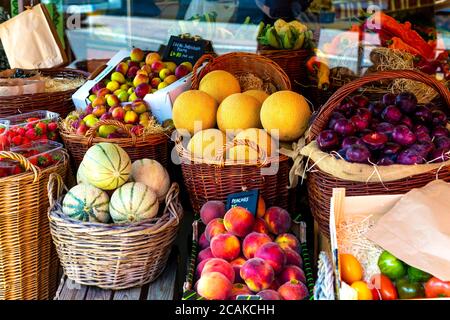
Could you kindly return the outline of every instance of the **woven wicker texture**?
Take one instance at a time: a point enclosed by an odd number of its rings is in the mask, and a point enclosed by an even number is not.
[[[402,194],[407,192],[414,188],[422,187],[431,181],[438,178],[446,181],[450,181],[450,167],[446,166],[426,173],[416,175],[400,180],[382,183],[364,183],[342,180],[332,176],[322,171],[317,167],[308,174],[308,189],[310,206],[314,217],[318,223],[321,231],[325,236],[329,237],[329,219],[330,201],[333,188],[346,188],[346,194],[349,196],[368,195],[391,194]],[[325,128],[334,109],[348,96],[360,88],[371,83],[386,79],[404,78],[419,81],[433,87],[440,95],[441,99],[445,106],[450,106],[450,92],[444,85],[432,77],[420,72],[409,70],[396,70],[379,72],[368,75],[351,82],[338,89],[322,108],[317,115],[312,125],[308,142],[314,140],[321,131]]]
[[[287,188],[289,181],[290,159],[286,156],[282,155],[275,157],[268,158],[263,150],[251,141],[245,140],[232,141],[225,146],[224,151],[217,159],[208,161],[201,159],[192,157],[191,153],[185,149],[181,141],[179,139],[175,145],[182,162],[181,165],[182,169],[183,179],[188,191],[194,212],[199,213],[202,205],[209,200],[220,200],[225,202],[229,194],[255,189],[259,189],[266,203],[266,206],[279,206],[289,210],[289,193]],[[244,161],[237,162],[223,159],[223,155],[231,148],[237,145],[245,145],[257,151],[259,155],[259,160],[255,163],[247,163]],[[262,175],[261,170],[270,166],[278,166],[276,174],[268,175]]]
[[[297,83],[305,83],[307,79],[307,72],[305,64],[308,58],[311,54],[311,52],[307,50],[303,49],[297,50],[279,50],[262,47],[258,47],[258,54],[265,57],[270,59],[279,65],[286,72],[295,91],[299,92],[303,91],[303,87]]]
[[[65,178],[68,162],[67,156],[59,163],[41,171],[21,155],[2,151],[0,157],[13,159],[19,161],[24,167],[29,172],[0,179],[0,300],[43,300],[52,299],[56,291],[58,283],[58,258],[51,237],[47,215],[48,206],[47,185],[50,174],[56,173]]]
[[[66,132],[60,128],[60,135],[74,163],[74,168],[78,168],[86,152],[92,145],[103,142],[115,143],[124,149],[130,157],[131,161],[147,158],[156,160],[167,168],[168,160],[168,143],[169,137],[167,133],[153,134],[149,134],[137,137],[120,121],[110,120],[101,120],[83,136]],[[96,137],[96,130],[103,125],[113,125],[122,129],[128,134],[129,138],[105,139],[107,138]]]
[[[191,84],[192,89],[198,89],[201,79],[209,72],[216,70],[224,70],[236,76],[239,76],[246,73],[252,73],[254,74],[262,79],[271,79],[271,82],[276,86],[278,90],[291,90],[291,83],[288,76],[278,64],[266,57],[255,54],[249,53],[234,52],[215,57],[212,55],[204,55],[198,60],[193,69],[192,86]],[[207,61],[209,62],[199,71],[198,71],[202,64]]]
[[[178,184],[173,183],[166,197],[166,204],[160,217],[132,224],[107,224],[83,222],[69,218],[62,213],[61,206],[64,188],[62,180],[59,176],[53,175],[50,179],[48,188],[51,207],[49,211],[50,229],[63,270],[68,278],[83,285],[93,285],[105,289],[119,290],[142,285],[153,281],[163,272],[170,254],[172,245],[176,237],[183,215],[183,209],[178,199],[179,191]]]
[[[75,109],[72,99],[72,95],[75,93],[76,89],[58,92],[30,94],[11,96],[4,96],[0,97],[0,117],[5,117],[37,110],[46,110],[58,113],[62,117],[66,117],[68,113],[69,113]],[[61,68],[59,69],[52,69],[40,70],[40,72],[43,76],[47,76],[55,78],[63,78],[67,79],[82,78],[87,78],[89,73],[73,69]]]

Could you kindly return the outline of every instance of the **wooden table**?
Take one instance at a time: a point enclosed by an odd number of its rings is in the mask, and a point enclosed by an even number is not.
[[[55,296],[54,300],[174,300],[179,299],[178,294],[177,278],[178,264],[176,255],[171,255],[165,270],[161,276],[152,283],[139,287],[116,291],[110,290],[104,290],[97,287],[80,285],[67,278],[65,275],[62,276],[60,285]]]

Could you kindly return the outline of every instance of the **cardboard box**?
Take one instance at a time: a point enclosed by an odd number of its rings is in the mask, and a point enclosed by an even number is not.
[[[144,100],[149,104],[151,111],[158,121],[162,123],[164,120],[171,119],[172,115],[172,105],[178,95],[185,91],[190,89],[191,85],[192,72],[190,74],[180,79],[163,89],[159,90],[156,92],[145,96]],[[98,83],[110,75],[119,63],[129,58],[131,52],[127,50],[121,50],[111,58],[101,71],[96,76],[94,73],[94,79],[89,80],[73,94],[72,99],[77,110],[85,110],[90,101],[88,99],[91,89]]]

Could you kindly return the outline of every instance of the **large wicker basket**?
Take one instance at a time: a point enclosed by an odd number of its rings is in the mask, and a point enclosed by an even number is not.
[[[277,87],[277,90],[291,90],[291,83],[288,76],[278,64],[266,57],[250,53],[234,52],[215,57],[209,54],[204,55],[198,60],[193,69],[192,85],[192,89],[198,89],[201,79],[208,73],[214,70],[224,70],[229,72],[238,77],[243,74],[251,72],[262,79],[270,78],[271,82]],[[209,62],[199,70],[199,69],[207,60]]]
[[[183,209],[178,199],[179,191],[178,184],[173,183],[166,197],[162,216],[132,224],[108,224],[85,222],[69,218],[62,213],[61,206],[64,188],[62,180],[58,175],[53,175],[49,182],[49,188],[50,208],[48,212],[52,237],[65,274],[68,278],[82,285],[91,285],[106,289],[119,290],[142,285],[154,281],[164,270],[171,251],[172,245],[176,238],[183,214]]]
[[[72,89],[59,92],[45,93],[30,94],[11,96],[4,96],[0,97],[0,117],[7,117],[17,114],[29,112],[37,110],[46,110],[58,113],[61,117],[65,117],[69,113],[75,109],[72,99],[72,95],[78,89]],[[85,79],[88,77],[88,73],[73,69],[62,68],[58,69],[52,69],[40,70],[40,73],[44,76],[48,76],[54,78],[61,78],[68,79],[81,78]]]
[[[422,187],[431,181],[438,178],[442,179],[446,181],[450,181],[450,166],[444,166],[444,167],[421,174],[414,175],[400,180],[375,183],[366,183],[344,180],[335,177],[322,171],[317,167],[308,174],[308,189],[310,206],[315,219],[318,223],[322,233],[327,236],[329,235],[329,218],[330,202],[333,188],[345,188],[348,196],[368,195],[387,194],[400,194],[405,193],[414,188]],[[338,89],[321,109],[313,122],[308,140],[310,142],[315,139],[320,132],[326,127],[329,119],[335,108],[348,96],[364,86],[373,82],[392,79],[401,78],[409,79],[421,82],[427,84],[432,87],[440,94],[440,98],[445,106],[450,106],[450,93],[446,86],[430,76],[420,72],[409,70],[398,70],[373,73],[351,82]]]
[[[68,164],[67,156],[59,163],[41,171],[21,155],[2,151],[0,157],[17,160],[28,172],[0,179],[0,300],[43,300],[52,299],[56,291],[58,283],[58,258],[51,237],[47,214],[49,204],[47,193],[47,185],[51,174],[56,173],[62,177],[65,177]]]
[[[151,134],[139,136],[134,135],[122,122],[113,120],[101,120],[87,132],[85,136],[65,132],[60,125],[60,134],[66,147],[70,154],[74,162],[75,168],[78,168],[86,152],[92,145],[103,142],[115,143],[124,149],[129,154],[131,161],[147,158],[156,160],[167,168],[168,160],[168,147],[169,135],[166,133]],[[103,125],[112,125],[120,128],[128,134],[129,138],[105,139],[107,138],[96,137],[96,130]]]
[[[306,63],[307,59],[312,55],[311,51],[303,49],[295,50],[287,50],[273,49],[265,47],[258,47],[257,53],[260,55],[270,59],[279,65],[286,73],[288,75],[294,91],[300,92],[304,91],[301,85],[306,83],[308,79],[307,78]]]

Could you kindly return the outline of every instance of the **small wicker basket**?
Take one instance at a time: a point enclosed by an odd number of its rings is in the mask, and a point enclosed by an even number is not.
[[[25,173],[0,179],[0,300],[45,300],[52,299],[56,291],[58,283],[58,258],[51,237],[47,214],[49,204],[47,192],[47,185],[51,174],[57,174],[65,178],[68,165],[68,158],[65,152],[62,161],[41,171],[21,155],[1,150],[0,157],[18,161],[26,169]]]
[[[146,158],[152,159],[157,161],[165,167],[168,165],[168,147],[169,135],[163,132],[156,134],[151,134],[139,136],[134,135],[122,122],[113,120],[100,120],[87,132],[85,136],[67,132],[60,125],[60,134],[62,139],[74,162],[75,168],[78,168],[86,152],[92,145],[103,142],[115,143],[125,150],[133,161]],[[129,138],[122,138],[108,139],[95,136],[98,128],[103,125],[112,125],[118,127],[128,134]]]
[[[69,218],[63,214],[61,206],[63,198],[64,185],[60,175],[51,175],[48,187],[48,196],[50,200],[50,208],[48,212],[51,234],[65,274],[68,278],[82,285],[91,285],[106,289],[119,290],[143,285],[153,281],[164,271],[183,216],[183,209],[178,199],[179,191],[178,184],[173,183],[166,197],[165,205],[162,216],[132,224],[107,224],[84,222]]]
[[[431,181],[438,178],[446,181],[450,181],[450,166],[444,166],[444,167],[424,173],[393,181],[374,183],[366,183],[344,180],[340,179],[322,171],[318,168],[312,171],[308,175],[308,186],[309,200],[312,212],[315,219],[318,223],[321,231],[325,236],[329,236],[329,220],[330,202],[333,188],[345,188],[348,196],[368,195],[387,194],[402,194],[407,192],[414,188],[422,187]],[[365,85],[382,80],[387,80],[399,78],[403,78],[418,81],[427,84],[434,89],[440,94],[440,98],[446,107],[450,106],[450,92],[447,87],[429,75],[417,71],[407,70],[395,70],[372,73],[349,83],[338,89],[321,109],[317,115],[311,127],[310,135],[308,137],[308,143],[315,139],[318,135],[327,125],[329,119],[335,108],[348,96]]]
[[[4,96],[0,97],[0,117],[5,117],[37,110],[48,110],[60,114],[61,117],[64,117],[75,109],[72,99],[72,95],[78,89],[72,89],[59,92],[45,93],[30,94],[11,96]],[[89,74],[79,70],[64,68],[52,69],[40,70],[40,73],[44,76],[48,76],[54,78],[72,79],[77,78],[87,79]]]

